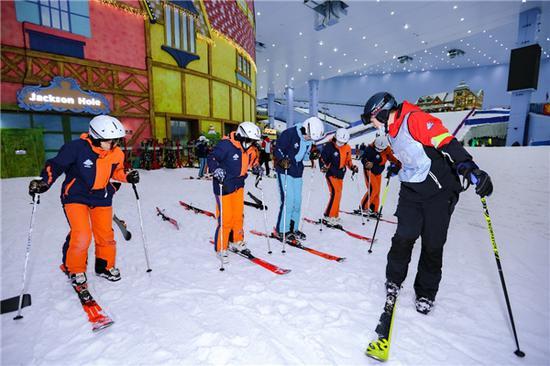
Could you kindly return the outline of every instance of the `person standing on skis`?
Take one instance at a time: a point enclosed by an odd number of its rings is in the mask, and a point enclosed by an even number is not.
[[[263,176],[263,171],[259,163],[259,153],[255,143],[260,141],[261,135],[259,127],[251,122],[241,122],[236,131],[221,139],[208,156],[208,167],[213,177],[213,189],[216,200],[216,210],[217,224],[214,241],[216,254],[223,262],[227,264],[227,249],[242,251],[247,249],[244,239],[243,219],[244,207],[244,190],[245,180],[248,175],[248,171],[251,167],[254,175]]]
[[[350,134],[348,130],[344,128],[339,128],[330,142],[326,144],[322,151],[320,161],[320,170],[325,173],[326,180],[329,188],[330,198],[324,213],[324,218],[321,222],[328,226],[341,226],[339,215],[340,204],[343,185],[343,180],[348,167],[354,174],[358,172],[358,167],[353,164],[351,148],[348,144],[350,138]]]
[[[61,268],[71,280],[74,287],[87,283],[86,271],[89,247],[93,235],[95,242],[95,274],[110,281],[117,281],[121,279],[120,272],[116,266],[116,246],[112,224],[112,199],[116,190],[110,179],[134,184],[139,182],[139,173],[135,169],[125,174],[124,167],[124,154],[118,146],[125,133],[124,125],[114,117],[106,115],[98,115],[89,122],[89,132],[81,135],[80,139],[74,140],[62,146],[57,156],[46,161],[45,167],[41,173],[41,179],[31,180],[28,193],[32,195],[46,192],[54,183],[58,177],[65,173],[65,179],[61,188],[61,202],[70,227],[70,231],[63,246]]]
[[[306,235],[299,230],[301,210],[303,175],[304,166],[303,161],[319,158],[318,153],[310,155],[311,147],[314,141],[321,139],[324,135],[324,127],[323,122],[316,117],[310,117],[303,122],[290,127],[283,131],[277,140],[273,152],[275,160],[275,166],[281,198],[281,202],[275,229],[273,236],[277,239],[282,241],[283,237],[287,240],[293,241],[297,239],[305,239]]]
[[[198,178],[200,179],[204,177],[207,166],[208,146],[208,142],[207,138],[203,135],[202,134],[199,138],[197,143],[195,147],[196,155],[199,160],[199,171]]]
[[[377,218],[379,209],[381,184],[383,171],[388,160],[392,163],[389,168],[389,175],[396,175],[402,165],[393,154],[385,134],[378,134],[373,142],[365,148],[361,157],[367,190],[361,201],[362,210],[358,209],[354,210],[354,214],[361,214],[361,211],[370,217]]]
[[[374,95],[366,102],[361,119],[364,124],[371,124],[387,135],[395,156],[403,164],[399,174],[401,185],[396,213],[398,223],[387,258],[386,275],[386,287],[388,299],[396,299],[402,284],[406,277],[413,246],[418,237],[422,236],[422,246],[414,288],[416,295],[415,307],[419,313],[428,314],[432,308],[438,291],[442,273],[442,264],[443,250],[452,213],[463,189],[459,176],[463,177],[463,184],[476,186],[475,192],[482,197],[490,195],[494,189],[489,175],[475,164],[472,157],[456,139],[448,131],[439,119],[423,111],[418,107],[406,101],[399,105],[392,95],[386,92],[381,92]]]

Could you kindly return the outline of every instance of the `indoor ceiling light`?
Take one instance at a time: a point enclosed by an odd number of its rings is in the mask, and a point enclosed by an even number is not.
[[[465,20],[463,17],[461,18],[460,19],[461,22]]]
[[[319,44],[321,46],[323,46],[324,42],[323,41],[319,41],[318,45]]]
[[[298,68],[298,72],[301,72],[303,70],[300,68]]]
[[[343,53],[343,56],[347,56],[347,53]]]
[[[341,69],[336,70],[339,72],[337,73],[341,73]]]
[[[468,30],[467,33],[470,34],[471,32],[471,30]]]
[[[322,66],[323,66],[323,62],[319,62],[319,65]]]
[[[338,48],[334,48],[333,51],[336,52],[338,51]]]
[[[275,47],[276,46],[274,42],[272,45],[272,47]]]
[[[453,8],[455,10],[459,7],[456,5],[454,5]]]
[[[366,36],[362,36],[362,39],[365,40],[366,38]]]
[[[406,29],[410,28],[409,27],[409,25],[408,24],[404,24],[403,28]]]
[[[299,35],[302,36],[304,34],[301,32],[299,32]]]
[[[393,16],[395,13],[395,11],[391,11],[390,14],[391,15]]]
[[[376,43],[375,42],[374,47],[378,47],[378,43]]]
[[[350,27],[349,26],[348,31],[352,31],[353,29],[354,28]]]
[[[312,76],[313,74],[313,72],[310,72],[309,75]]]

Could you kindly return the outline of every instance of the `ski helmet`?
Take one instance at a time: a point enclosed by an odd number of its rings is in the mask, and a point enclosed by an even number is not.
[[[305,134],[311,138],[313,140],[317,140],[321,139],[324,135],[324,125],[323,123],[319,118],[315,117],[310,117],[303,122],[303,126],[305,130]]]
[[[241,122],[238,127],[235,135],[237,140],[241,141],[243,148],[247,149],[251,146],[254,141],[259,141],[261,136],[261,132],[258,126],[251,122]]]
[[[89,135],[92,139],[99,140],[109,140],[123,138],[125,135],[125,131],[124,127],[120,121],[116,118],[111,116],[105,115],[98,115],[91,120],[89,124]]]
[[[199,138],[199,141],[206,141],[207,140],[205,136],[203,135],[202,134]]]
[[[335,136],[337,142],[341,143],[342,145],[348,142],[350,138],[350,134],[348,130],[345,128],[340,128],[338,129],[337,130]]]
[[[371,117],[375,117],[382,123],[386,125],[389,117],[389,111],[397,109],[398,104],[395,99],[390,93],[386,92],[379,92],[370,97],[370,98],[366,103],[364,108],[364,112],[361,116],[361,119],[364,125],[367,125],[371,123]]]
[[[389,144],[388,140],[386,136],[387,135],[377,135],[374,141],[374,146],[377,151],[380,152],[387,148]]]

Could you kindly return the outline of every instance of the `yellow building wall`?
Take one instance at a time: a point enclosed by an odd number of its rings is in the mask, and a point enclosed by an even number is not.
[[[209,84],[208,79],[189,74],[185,75],[185,85],[186,107],[186,114],[200,116],[210,116],[210,101]]]
[[[161,140],[167,137],[166,134],[166,129],[167,131],[166,124],[166,119],[163,117],[155,117],[155,122],[154,137],[160,140]]]
[[[234,121],[243,121],[242,104],[242,95],[243,93],[238,89],[234,88],[230,88],[231,90],[231,99],[232,111],[231,109],[232,114],[231,119]]]
[[[151,55],[153,60],[172,65],[177,67],[177,64],[173,57],[171,56],[165,51],[161,49],[161,46],[165,44],[164,25],[162,24],[151,24],[150,28]]]
[[[201,59],[193,61],[187,65],[187,69],[197,71],[208,75],[208,45],[205,40],[198,38],[196,40],[196,53]]]
[[[227,85],[213,80],[212,85],[212,93],[213,113],[213,117],[224,119],[229,119],[232,117],[230,116],[229,93],[230,87]]]
[[[215,45],[212,49],[212,75],[222,79],[227,80],[233,83],[236,83],[235,71],[236,69],[236,50],[226,41],[222,38],[218,37],[213,31],[212,35]]]
[[[157,67],[153,67],[153,78],[154,104],[155,112],[161,112],[182,113],[181,75],[179,72]]]
[[[246,121],[251,121],[250,112],[250,98],[248,94],[243,93],[243,120]]]

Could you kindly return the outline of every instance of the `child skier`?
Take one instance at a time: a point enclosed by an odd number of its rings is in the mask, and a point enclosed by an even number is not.
[[[306,235],[299,230],[301,210],[303,174],[304,166],[302,161],[310,159],[310,151],[313,141],[321,139],[324,134],[324,124],[316,117],[310,117],[303,122],[290,127],[283,131],[277,141],[273,151],[277,176],[281,199],[280,207],[275,230],[273,236],[282,241],[283,237],[287,240],[293,241],[297,239],[305,239]]]
[[[361,214],[361,212],[375,218],[378,216],[382,175],[386,164],[388,160],[392,162],[389,169],[391,170],[390,174],[396,174],[402,165],[393,154],[391,149],[388,145],[387,136],[378,134],[372,143],[366,147],[361,157],[361,161],[364,169],[365,182],[367,186],[367,190],[361,202],[362,210],[358,209],[354,210],[354,214]]]
[[[344,128],[339,128],[336,132],[335,136],[330,142],[326,144],[321,153],[320,164],[321,171],[325,173],[330,195],[329,201],[325,210],[324,215],[323,223],[328,226],[336,226],[340,225],[339,210],[343,185],[343,181],[347,168],[356,174],[358,171],[358,167],[352,163],[352,156],[351,147],[346,143],[350,140],[350,135],[348,130]]]
[[[124,172],[124,154],[118,146],[119,142],[125,135],[125,129],[119,120],[111,116],[100,115],[93,118],[89,124],[89,132],[82,134],[80,138],[63,145],[57,156],[47,161],[41,175],[41,179],[31,180],[28,193],[32,195],[46,192],[61,174],[65,173],[65,179],[62,185],[61,196],[64,212],[70,227],[70,231],[62,250],[62,269],[72,281],[73,287],[85,284],[87,280],[86,273],[89,246],[93,235],[95,242],[95,271],[97,275],[111,281],[121,280],[120,271],[115,267],[116,255],[116,244],[112,227],[112,199],[116,190],[110,180],[112,178],[121,182],[139,183],[139,171]]]
[[[213,176],[213,188],[216,199],[216,214],[218,221],[215,233],[215,247],[216,255],[226,264],[227,258],[226,252],[228,248],[241,251],[247,249],[244,239],[243,221],[244,201],[244,186],[248,171],[251,167],[254,174],[261,176],[263,172],[259,164],[259,152],[254,143],[260,140],[261,134],[259,127],[251,122],[241,122],[236,132],[232,132],[218,143],[208,157],[208,167]],[[220,193],[220,184],[222,189]]]

